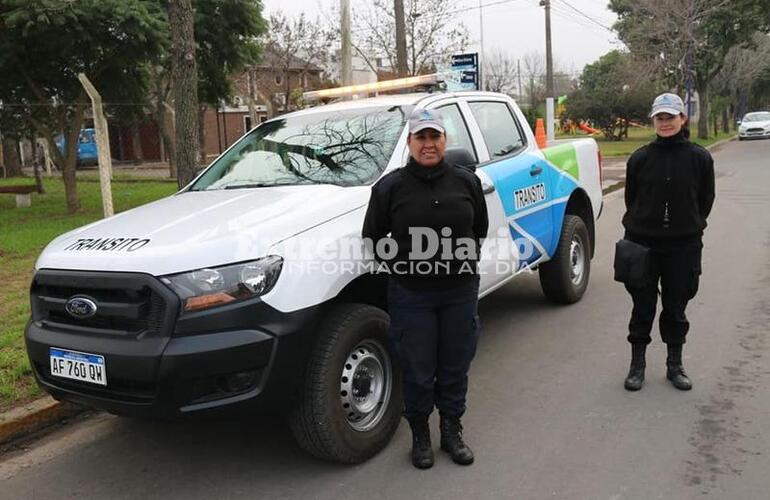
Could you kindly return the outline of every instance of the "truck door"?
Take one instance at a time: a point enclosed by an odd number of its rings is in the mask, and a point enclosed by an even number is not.
[[[499,198],[495,192],[493,182],[482,172],[480,176],[485,194],[489,220],[489,227],[488,236],[482,248],[483,259],[479,263],[480,279],[480,291],[483,293],[499,282],[512,275],[516,265],[511,263],[510,257],[516,253],[513,247],[506,242],[503,248],[498,248],[499,243],[496,237],[500,232],[507,233],[507,219]],[[462,147],[471,153],[478,163],[483,144],[475,144],[468,128],[467,120],[456,101],[445,105],[443,101],[437,107],[442,113],[446,130],[448,148]],[[486,153],[482,157],[486,161]],[[470,113],[466,110],[465,114]]]
[[[548,257],[546,249],[551,246],[553,235],[553,223],[551,210],[552,188],[549,168],[543,159],[529,152],[533,146],[527,144],[526,137],[508,102],[484,97],[469,98],[467,104],[482,137],[488,160],[479,167],[492,180],[503,207],[511,237],[519,253],[519,266],[533,265]]]

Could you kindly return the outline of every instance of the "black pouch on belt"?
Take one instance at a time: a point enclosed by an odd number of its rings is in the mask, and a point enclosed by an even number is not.
[[[616,243],[614,265],[614,279],[627,285],[633,288],[639,288],[643,287],[647,284],[650,255],[650,249],[642,245],[626,239],[621,239]]]

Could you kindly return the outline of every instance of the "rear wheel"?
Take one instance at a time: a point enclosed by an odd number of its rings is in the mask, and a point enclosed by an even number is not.
[[[341,304],[332,309],[321,326],[307,369],[300,399],[289,419],[293,433],[299,445],[317,458],[344,463],[359,463],[379,452],[390,440],[400,421],[402,403],[400,375],[387,348],[389,318],[385,312],[375,307],[359,304]]]
[[[574,303],[581,299],[586,289],[590,275],[590,258],[591,252],[589,235],[586,225],[580,217],[567,214],[565,217],[557,250],[551,260],[539,266],[539,274],[542,289],[547,298],[553,302],[565,304]]]

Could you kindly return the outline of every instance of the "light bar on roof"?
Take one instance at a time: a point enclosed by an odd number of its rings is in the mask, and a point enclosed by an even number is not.
[[[311,101],[315,100],[353,95],[363,93],[378,92],[410,88],[422,85],[428,85],[440,83],[443,79],[439,74],[422,75],[376,82],[329,89],[305,92],[302,96],[305,101]]]

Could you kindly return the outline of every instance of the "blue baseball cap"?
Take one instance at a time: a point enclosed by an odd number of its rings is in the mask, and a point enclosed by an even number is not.
[[[443,120],[443,116],[439,110],[433,110],[421,109],[412,112],[409,119],[409,133],[414,134],[428,128],[436,130],[444,135],[445,131]]]

